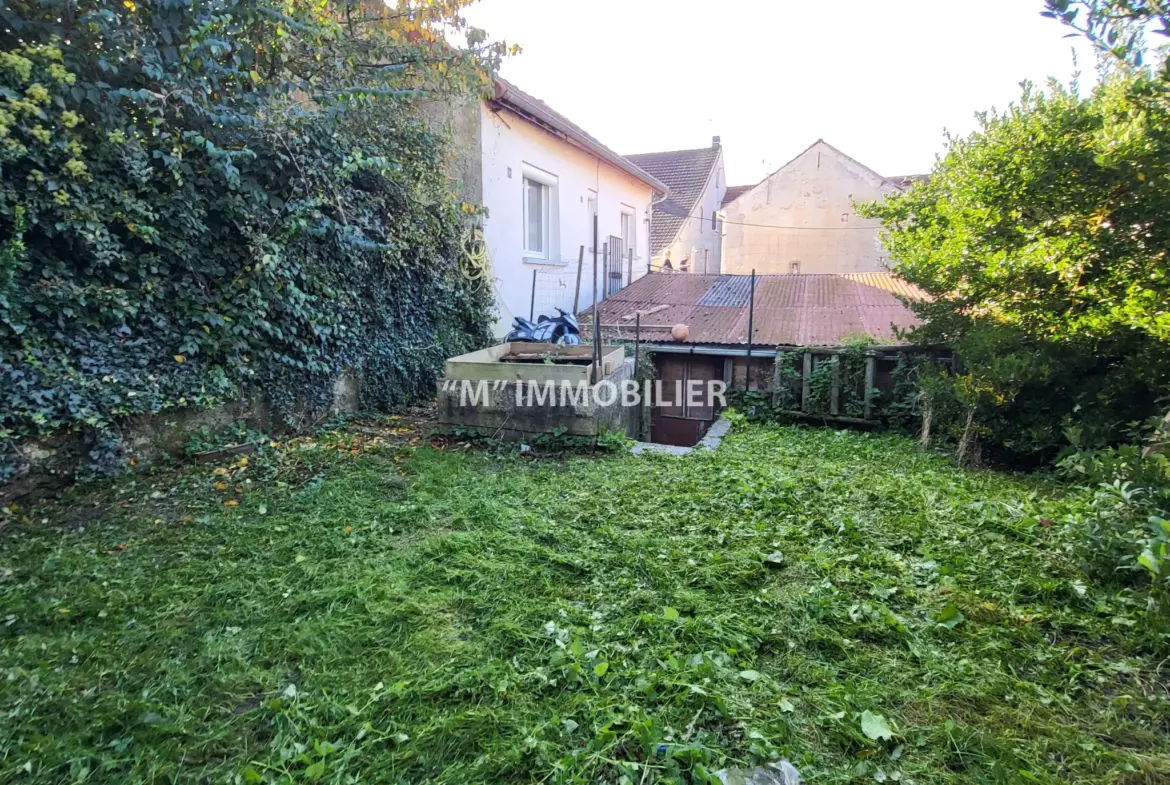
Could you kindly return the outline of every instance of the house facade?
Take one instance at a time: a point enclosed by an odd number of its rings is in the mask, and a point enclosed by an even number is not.
[[[901,191],[917,176],[886,178],[820,139],[757,185],[732,187],[726,194],[721,209],[725,220],[722,241],[723,273],[750,274],[753,269],[759,274],[834,274],[880,272],[888,268],[888,256],[880,241],[880,221],[858,217],[854,211],[854,202],[876,200]]]
[[[652,269],[715,275],[720,272],[722,247],[718,212],[724,200],[726,185],[723,150],[719,137],[714,137],[709,148],[636,154],[626,156],[636,165],[661,181],[669,188],[669,197],[655,204],[652,211],[650,229]]]
[[[498,314],[495,332],[499,338],[508,332],[514,318],[550,314],[558,307],[570,312],[592,306],[596,280],[597,300],[648,273],[650,265],[650,208],[653,201],[665,197],[667,187],[538,99],[497,78],[492,98],[472,104],[453,106],[437,102],[426,111],[433,126],[443,126],[453,142],[449,172],[463,201],[486,207],[481,227]],[[593,215],[597,216],[599,241],[596,267],[593,252]]]

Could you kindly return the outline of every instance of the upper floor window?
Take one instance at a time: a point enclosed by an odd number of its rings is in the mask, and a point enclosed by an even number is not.
[[[632,208],[629,208],[623,205],[620,226],[623,248],[623,254],[626,259],[636,256],[636,228],[635,215]]]
[[[790,270],[791,274],[800,274],[800,261],[792,261]]]
[[[525,176],[523,193],[524,235],[524,251],[526,255],[542,258],[549,258],[549,218],[550,186]]]

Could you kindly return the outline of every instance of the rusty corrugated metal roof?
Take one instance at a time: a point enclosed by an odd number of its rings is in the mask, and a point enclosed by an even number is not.
[[[916,286],[901,278],[890,273],[882,272],[867,272],[842,274],[845,278],[888,291],[911,300],[925,300],[929,299],[928,295]]]
[[[764,346],[837,346],[850,336],[867,335],[882,344],[902,343],[895,333],[918,324],[915,314],[895,296],[895,291],[911,299],[920,299],[922,293],[907,283],[884,280],[888,272],[845,275],[757,275],[752,344]],[[642,318],[648,339],[658,342],[675,342],[665,325],[684,324],[689,328],[686,344],[747,344],[749,310],[746,296],[751,276],[664,274],[647,275],[600,303],[602,325],[621,324],[632,328],[637,311],[653,311]],[[591,308],[581,314],[584,321],[592,321]]]

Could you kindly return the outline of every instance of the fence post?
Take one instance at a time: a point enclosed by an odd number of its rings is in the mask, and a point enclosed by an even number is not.
[[[530,317],[529,321],[534,321],[535,317],[534,315],[535,293],[537,282],[537,270],[534,268],[532,279],[532,287],[530,303]]]
[[[593,335],[593,376],[592,381],[595,385],[601,381],[600,320],[601,315],[597,295],[597,271],[599,234],[598,229],[598,217],[595,211],[593,218],[593,301],[592,305],[593,317],[592,331]]]
[[[756,273],[754,268],[751,275],[750,288],[749,311],[746,363],[745,390],[750,392],[751,386],[752,342],[754,327],[754,297]]]
[[[774,358],[772,403],[773,407],[777,407],[780,403],[781,389],[783,382],[782,373],[783,351],[778,349]]]
[[[633,278],[633,270],[634,254],[634,250],[629,248],[628,273],[626,285],[628,286],[632,284]]]
[[[872,417],[873,403],[871,391],[874,387],[876,379],[876,357],[874,352],[871,351],[866,354],[866,368],[864,398],[864,419],[869,419]]]
[[[832,358],[832,383],[830,395],[830,414],[834,416],[839,415],[840,388],[841,386],[841,359],[839,354],[834,354]]]
[[[809,408],[811,393],[812,355],[810,352],[805,352],[803,357],[802,380],[803,378],[802,391],[802,411],[808,412]]]
[[[585,246],[581,245],[579,253],[578,266],[575,291],[573,303],[573,309],[572,314],[576,315],[579,309],[579,299],[581,283],[581,278],[584,261]]]
[[[635,349],[634,378],[637,382],[640,362],[640,334],[641,312],[639,309],[635,316]]]

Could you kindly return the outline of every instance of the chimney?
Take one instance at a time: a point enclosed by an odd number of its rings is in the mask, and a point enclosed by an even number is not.
[[[713,148],[719,148],[721,145],[721,136],[713,136],[712,145]]]

